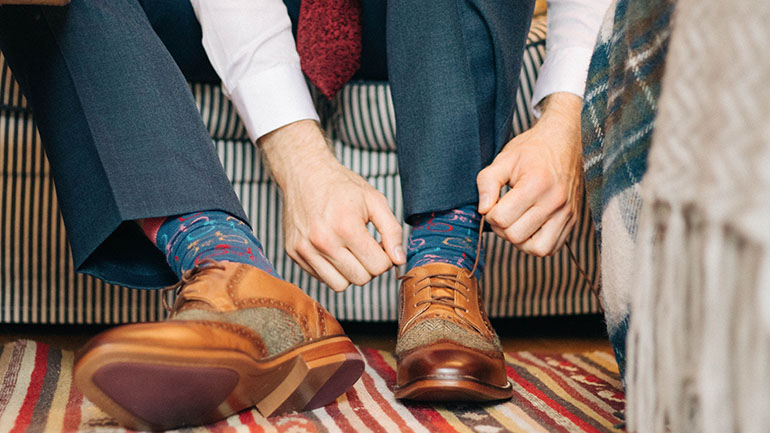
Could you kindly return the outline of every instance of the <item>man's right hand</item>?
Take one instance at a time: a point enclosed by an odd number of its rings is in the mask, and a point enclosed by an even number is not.
[[[259,141],[275,179],[282,191],[284,200],[283,221],[285,248],[290,257],[304,269],[327,284],[335,291],[343,291],[351,284],[362,285],[396,265],[404,264],[406,259],[402,244],[402,229],[388,205],[385,196],[356,174],[339,163],[328,147],[323,133],[314,120],[302,120],[285,126],[263,136]],[[371,221],[381,236],[381,245],[372,237],[365,226]]]

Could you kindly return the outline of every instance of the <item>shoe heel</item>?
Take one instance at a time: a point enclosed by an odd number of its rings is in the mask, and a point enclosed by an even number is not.
[[[357,352],[332,355],[306,362],[302,355],[292,360],[293,364],[283,382],[270,393],[255,404],[259,412],[266,417],[288,412],[311,410],[328,404],[345,392],[358,380],[363,372],[364,366],[363,359]]]

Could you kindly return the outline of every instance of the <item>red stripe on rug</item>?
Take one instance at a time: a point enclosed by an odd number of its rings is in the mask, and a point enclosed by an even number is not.
[[[252,410],[245,410],[238,414],[240,422],[248,428],[250,433],[263,433],[264,429],[258,425],[254,416]]]
[[[376,433],[387,433],[384,427],[376,421],[361,400],[355,388],[351,388],[347,393],[348,402],[354,412],[362,421],[369,428]]]
[[[390,390],[392,391],[392,387],[396,384],[396,371],[392,369],[384,359],[381,353],[375,349],[361,349],[365,357],[372,368],[376,370],[385,381]]]
[[[25,398],[18,415],[13,429],[8,433],[21,433],[29,426],[35,406],[37,402],[44,384],[44,380],[48,363],[48,355],[49,347],[44,344],[36,344],[35,363]]]
[[[574,386],[566,382],[564,378],[559,375],[551,366],[545,367],[534,364],[529,360],[516,353],[509,353],[508,355],[522,362],[533,366],[546,374],[557,384],[571,397],[575,400],[581,402],[606,420],[612,423],[619,423],[617,417],[601,408],[598,404],[585,397],[583,394],[576,390]],[[547,365],[547,361],[540,356],[532,355],[533,356]]]
[[[522,377],[511,366],[507,366],[508,376],[525,389],[545,404],[550,407],[558,413],[571,421],[577,426],[583,429],[583,431],[588,432],[601,433],[601,431],[595,428],[575,415],[542,392],[533,384]]]
[[[537,424],[545,428],[550,432],[560,432],[569,433],[566,427],[559,425],[543,408],[536,406],[531,402],[525,396],[520,393],[527,392],[526,390],[520,391],[518,388],[514,387],[513,398],[513,403],[520,408]],[[510,372],[508,375],[511,378]]]
[[[76,387],[73,382],[71,385],[68,400],[66,405],[63,423],[62,433],[73,433],[78,431],[82,418],[81,407],[82,409],[83,396]]]
[[[410,404],[405,404],[406,409],[414,416],[416,420],[422,424],[430,431],[440,433],[454,433],[458,431],[439,413],[425,404],[416,405]],[[396,371],[389,366],[380,352],[374,349],[363,349],[364,355],[372,366],[388,384],[391,392],[396,382]]]
[[[397,424],[401,432],[414,432],[408,426],[404,420],[382,395],[375,385],[374,381],[370,375],[365,372],[361,379],[364,386],[369,392],[375,402],[379,405],[381,410],[392,420]],[[389,390],[385,392],[390,392]]]
[[[326,411],[332,419],[337,425],[343,433],[356,433],[356,430],[352,426],[347,418],[343,415],[339,409],[337,402],[325,406]]]

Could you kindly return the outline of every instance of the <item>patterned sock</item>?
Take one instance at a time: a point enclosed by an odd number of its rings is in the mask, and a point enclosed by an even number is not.
[[[220,211],[206,211],[170,217],[151,218],[138,221],[147,236],[166,256],[167,262],[178,277],[205,259],[243,263],[254,266],[280,279],[280,277],[264,254],[262,246],[246,223],[227,213]]]
[[[410,235],[407,250],[407,270],[430,263],[440,262],[462,267],[470,271],[473,267],[478,242],[481,216],[477,211],[475,205],[467,205],[450,211],[425,214],[416,217],[415,223]],[[478,280],[482,276],[484,264],[483,247],[480,253],[479,262],[474,274]]]

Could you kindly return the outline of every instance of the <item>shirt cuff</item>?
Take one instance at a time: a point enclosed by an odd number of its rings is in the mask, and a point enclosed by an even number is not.
[[[296,66],[288,65],[279,65],[240,81],[230,93],[230,97],[247,129],[248,134],[254,142],[263,135],[281,127],[300,120],[308,119],[319,120],[303,74]]]
[[[593,51],[587,48],[574,46],[557,49],[551,52],[547,52],[545,60],[540,69],[531,102],[531,107],[535,116],[539,118],[542,113],[538,105],[541,101],[551,94],[559,92],[567,92],[583,97],[588,68]]]

